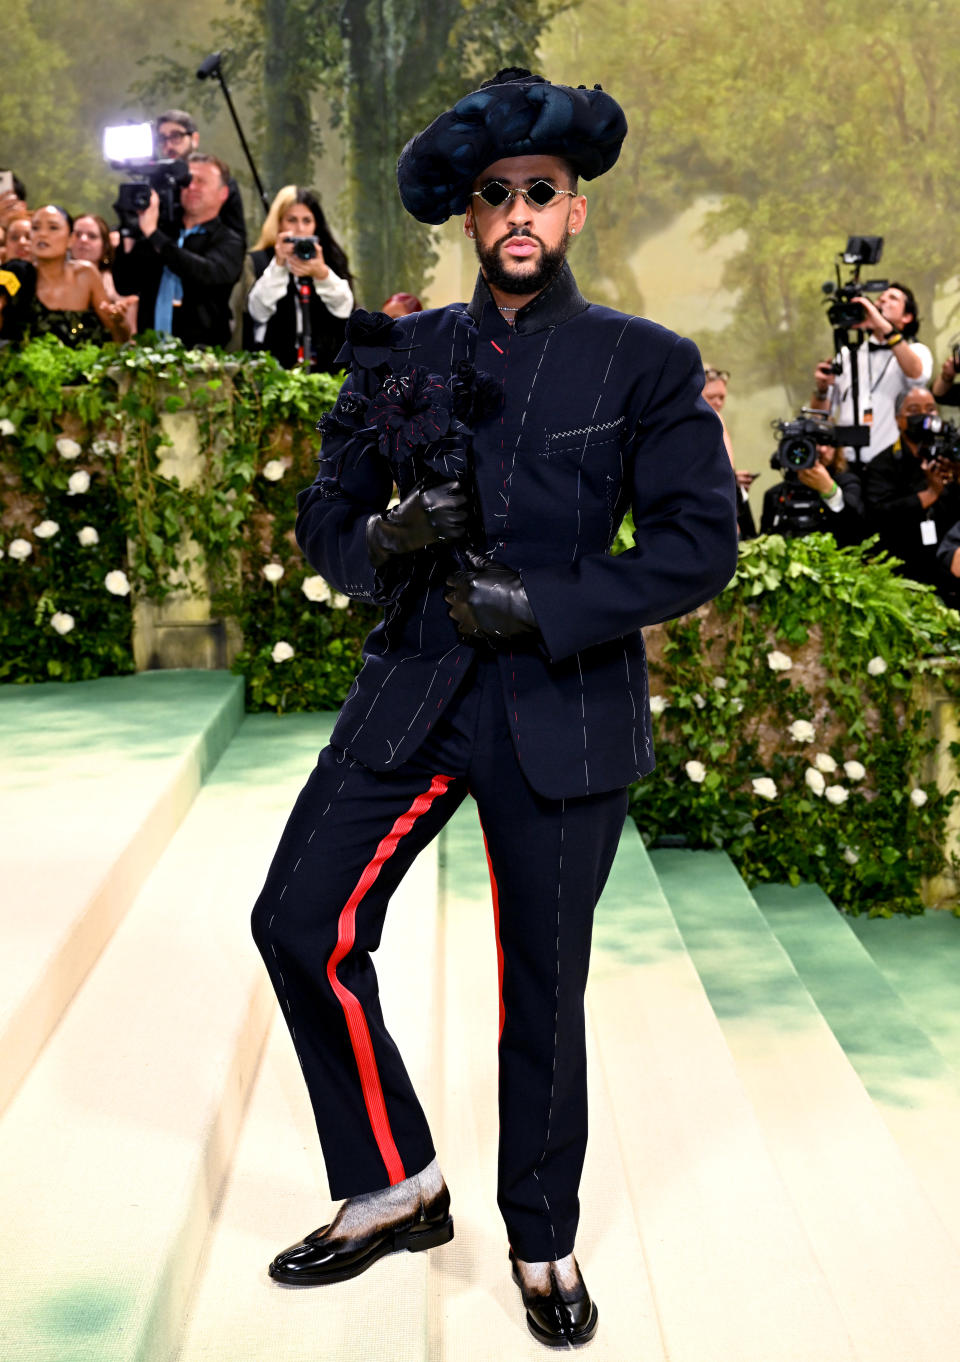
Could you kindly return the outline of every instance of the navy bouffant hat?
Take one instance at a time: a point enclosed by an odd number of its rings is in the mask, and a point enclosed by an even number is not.
[[[397,171],[399,191],[405,209],[421,222],[437,225],[467,209],[474,181],[486,167],[505,157],[552,154],[568,161],[580,177],[590,180],[608,171],[616,161],[627,130],[626,119],[621,106],[598,85],[591,89],[552,84],[541,76],[516,68],[508,68],[460,101],[407,143],[400,156]]]

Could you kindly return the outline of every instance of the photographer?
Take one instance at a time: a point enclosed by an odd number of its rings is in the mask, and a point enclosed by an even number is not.
[[[159,227],[159,199],[152,189],[148,207],[138,215],[140,238],[134,241],[126,237],[112,267],[116,286],[121,293],[139,295],[138,331],[153,329],[178,336],[187,346],[228,344],[231,330],[230,293],[243,269],[243,241],[223,224],[219,214],[228,194],[229,171],[220,160],[196,151],[187,158],[192,176],[180,193],[184,224],[176,240]]]
[[[814,372],[814,389],[810,405],[813,409],[828,411],[836,425],[866,424],[870,426],[870,442],[859,451],[859,462],[865,466],[896,441],[897,426],[894,408],[897,397],[916,384],[927,385],[932,375],[933,358],[929,348],[915,340],[919,325],[916,301],[911,290],[903,283],[891,283],[879,295],[875,304],[866,295],[857,295],[853,300],[861,305],[865,315],[856,328],[869,333],[872,339],[856,348],[859,382],[859,412],[854,414],[851,387],[851,350],[844,348],[836,357],[841,372],[834,374],[834,362],[828,359],[820,361]],[[847,456],[857,462],[853,451],[847,449]]]
[[[270,351],[286,369],[300,363],[309,342],[312,369],[332,373],[345,337],[345,321],[355,306],[347,257],[331,233],[318,200],[311,192],[289,185],[276,195],[254,251],[250,253],[249,264],[254,280],[249,289],[244,320],[244,348]]]
[[[960,406],[960,382],[957,377],[960,373],[960,345],[953,344],[949,357],[943,362],[940,373],[934,381],[932,387],[932,393],[940,405]]]
[[[761,523],[761,534],[777,533],[790,537],[798,537],[815,532],[831,533],[840,548],[861,542],[864,535],[864,510],[862,493],[858,477],[848,469],[844,451],[831,443],[816,443],[815,448],[816,462],[795,470],[787,464],[785,479],[769,489],[764,496]],[[779,451],[772,460],[774,466],[785,467]],[[822,436],[831,435],[827,422],[823,422]]]
[[[896,400],[896,419],[900,438],[873,460],[864,473],[864,491],[869,527],[878,533],[881,547],[903,562],[902,574],[916,581],[935,584],[943,595],[949,594],[949,585],[937,560],[938,546],[960,517],[960,491],[955,480],[957,465],[938,445],[930,420],[938,416],[937,404],[928,388],[913,386]]]
[[[156,153],[158,157],[188,161],[199,148],[199,132],[192,116],[185,111],[173,109],[160,114],[155,121]],[[219,215],[224,225],[241,237],[245,248],[247,239],[243,205],[238,185],[233,177],[227,174],[228,193]]]

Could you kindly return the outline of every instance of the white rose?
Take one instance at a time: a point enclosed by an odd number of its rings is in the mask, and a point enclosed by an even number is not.
[[[651,713],[656,715],[661,714],[669,707],[669,702],[664,696],[654,694],[649,697],[649,706]]]
[[[6,417],[0,420],[0,436],[8,437],[13,435],[16,430],[15,424]]]
[[[696,693],[692,696],[695,706],[700,710],[704,709],[706,705],[706,702],[702,694]]]
[[[920,808],[924,806],[928,801],[928,797],[925,791],[921,787],[916,787],[910,791],[910,799],[915,807]]]
[[[728,682],[726,678],[722,676],[715,676],[712,683],[714,688],[721,690],[726,689],[728,685]]]
[[[55,521],[50,519],[45,519],[36,526],[33,532],[36,537],[42,539],[48,539],[53,537],[59,532],[60,528],[59,524]]]
[[[875,656],[868,661],[867,666],[867,671],[870,676],[878,676],[884,674],[888,669],[886,661],[881,656]]]
[[[8,552],[10,557],[15,560],[22,561],[31,555],[33,551],[32,546],[28,541],[22,538],[15,538],[8,546]]]
[[[295,651],[291,645],[285,641],[278,641],[274,646],[271,653],[272,660],[276,663],[280,663],[290,659],[295,655]]]
[[[81,528],[77,533],[77,538],[82,547],[87,547],[95,545],[99,542],[99,534],[95,527],[87,525]]]
[[[841,805],[846,802],[848,796],[848,792],[845,787],[838,785],[830,785],[825,790],[825,797],[832,805]]]
[[[855,760],[852,760],[844,762],[844,771],[849,780],[854,781],[859,781],[864,779],[866,775],[866,769],[861,763]]]
[[[766,799],[771,800],[776,798],[778,794],[777,786],[771,778],[766,777],[752,779],[752,785],[754,793]]]
[[[304,578],[301,589],[308,600],[315,602],[328,602],[331,598],[331,589],[322,576],[317,575]]]
[[[781,651],[775,650],[767,654],[767,663],[770,669],[774,671],[785,671],[791,669],[793,665],[792,659]]]
[[[344,609],[350,604],[350,598],[342,593],[334,592],[331,598],[331,604],[334,609]]]
[[[267,462],[262,471],[265,478],[270,481],[279,481],[284,475],[286,471],[286,466],[282,460],[276,459]]]
[[[706,768],[702,763],[696,760],[690,760],[685,765],[685,770],[690,780],[696,783],[702,783],[706,775]]]
[[[807,767],[804,778],[807,785],[813,794],[819,796],[823,794],[826,783],[823,774],[814,767]]]
[[[112,594],[119,596],[125,596],[129,594],[131,589],[129,581],[125,573],[121,570],[114,570],[106,574],[104,584],[107,590]]]
[[[101,457],[110,454],[116,454],[119,450],[119,446],[117,442],[109,438],[101,438],[93,442],[92,451],[96,456]]]
[[[282,565],[275,563],[268,563],[262,567],[262,573],[266,580],[272,584],[277,582],[284,576],[284,569]]]
[[[90,478],[89,473],[85,470],[78,470],[68,479],[68,495],[74,495],[86,493],[90,485]]]
[[[791,737],[798,742],[809,743],[815,740],[815,730],[813,725],[809,721],[803,720],[796,720],[790,724],[788,731]]]
[[[66,460],[72,460],[78,458],[82,451],[81,445],[72,439],[65,437],[59,437],[56,442],[56,447],[60,457]]]
[[[820,752],[815,755],[814,760],[816,766],[818,770],[826,774],[833,774],[837,769],[837,762],[829,754]]]
[[[843,857],[846,863],[850,865],[854,865],[858,863],[859,859],[858,853],[848,846],[844,848]]]
[[[51,617],[50,622],[52,626],[59,634],[64,635],[70,632],[75,627],[75,619],[71,614],[64,612],[55,612]]]

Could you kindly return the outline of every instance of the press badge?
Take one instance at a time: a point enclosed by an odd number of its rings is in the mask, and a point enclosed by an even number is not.
[[[937,530],[935,521],[928,519],[924,519],[921,523],[921,539],[924,546],[934,546],[937,542]]]

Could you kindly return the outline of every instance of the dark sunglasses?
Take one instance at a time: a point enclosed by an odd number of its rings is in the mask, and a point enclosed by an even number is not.
[[[508,186],[494,179],[477,191],[473,191],[473,197],[479,197],[489,206],[496,208],[502,206],[517,195],[521,195],[527,204],[538,209],[543,209],[555,202],[560,197],[566,195],[575,196],[575,191],[559,189],[547,180],[541,179],[524,188],[517,186]]]

